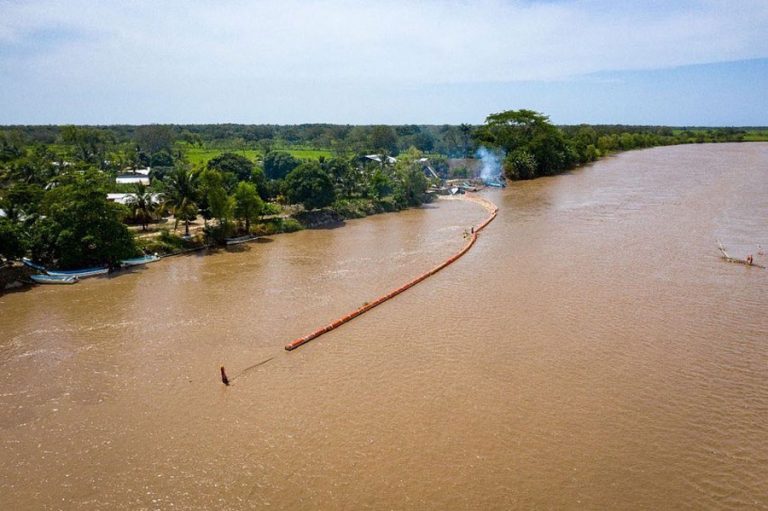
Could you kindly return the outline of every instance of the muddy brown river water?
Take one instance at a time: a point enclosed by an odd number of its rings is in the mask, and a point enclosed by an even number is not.
[[[719,260],[717,238],[735,255],[766,263],[755,246],[768,247],[768,143],[668,147],[625,153],[569,174],[484,192],[501,210],[473,248],[456,263],[389,302],[291,353],[282,346],[436,265],[463,246],[463,231],[487,216],[476,203],[439,201],[422,209],[352,221],[342,228],[299,232],[248,245],[243,251],[171,258],[136,271],[68,286],[43,287],[0,296],[0,509],[590,509],[768,509],[768,271]],[[226,388],[219,382],[218,365],[225,364],[234,384]]]

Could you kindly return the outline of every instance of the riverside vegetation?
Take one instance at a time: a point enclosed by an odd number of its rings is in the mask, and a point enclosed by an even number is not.
[[[555,174],[618,151],[662,145],[710,142],[768,140],[768,128],[678,128],[639,126],[554,126],[546,116],[527,109],[489,115],[484,125],[432,126],[347,126],[316,124],[293,126],[253,125],[17,126],[0,128],[0,263],[29,256],[45,264],[63,268],[104,265],[116,266],[120,260],[146,252],[167,253],[221,242],[227,237],[245,234],[269,234],[416,206],[428,200],[427,189],[430,184],[423,157],[441,178],[471,177],[468,168],[448,166],[449,158],[471,158],[482,145],[499,154],[506,178],[515,180]],[[151,185],[116,184],[115,177],[128,170],[150,167]],[[129,193],[124,205],[106,200],[109,192]]]

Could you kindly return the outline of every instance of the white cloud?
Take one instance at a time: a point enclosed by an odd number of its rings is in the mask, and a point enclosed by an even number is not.
[[[690,64],[768,57],[768,3],[763,0],[666,2],[593,0],[548,2],[489,0],[470,1],[450,0],[371,2],[347,0],[233,0],[188,2],[52,0],[33,2],[0,0],[0,75],[0,86],[22,88],[29,94],[57,89],[83,95],[112,91],[140,96],[180,94],[190,104],[223,95],[266,101],[265,94],[277,95],[319,87],[417,87],[432,84],[503,82],[521,80],[561,80],[593,72],[620,69],[654,69]]]
[[[106,71],[129,77],[135,70],[159,76],[201,77],[211,72],[230,77],[262,77],[273,79],[359,80],[363,77],[397,81],[442,81],[554,79],[606,69],[658,68],[678,65],[768,56],[768,3],[763,1],[695,2],[671,9],[662,4],[635,3],[593,2],[422,1],[358,2],[347,0],[282,0],[278,1],[128,2],[47,1],[1,3],[0,34],[7,52],[28,37],[45,37],[46,31],[66,30],[89,35],[83,42],[66,42],[28,58],[48,66],[95,66],[94,75]]]

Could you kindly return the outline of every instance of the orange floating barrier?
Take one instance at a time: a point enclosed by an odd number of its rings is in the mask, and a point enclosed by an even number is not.
[[[470,200],[481,204],[490,212],[489,216],[477,226],[473,228],[467,243],[456,253],[437,266],[413,279],[400,287],[355,310],[327,325],[316,330],[285,345],[286,351],[291,351],[312,340],[328,332],[333,330],[386,301],[391,299],[436,273],[454,262],[464,255],[475,244],[479,232],[495,219],[499,208],[494,204],[486,199],[473,196]]]

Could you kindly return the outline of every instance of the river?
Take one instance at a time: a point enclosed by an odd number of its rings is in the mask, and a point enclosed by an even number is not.
[[[285,352],[282,345],[385,293],[447,258],[464,244],[463,231],[486,217],[486,210],[468,201],[439,201],[421,209],[351,221],[345,227],[281,235],[234,251],[170,258],[130,273],[0,295],[0,509],[629,509],[768,509],[768,271],[720,260],[717,239],[736,257],[754,253],[756,263],[767,264],[755,245],[768,246],[768,143],[675,146],[624,153],[570,173],[482,192],[500,207],[499,215],[462,259],[405,293],[295,351]],[[219,383],[219,365],[226,366],[233,385]]]

